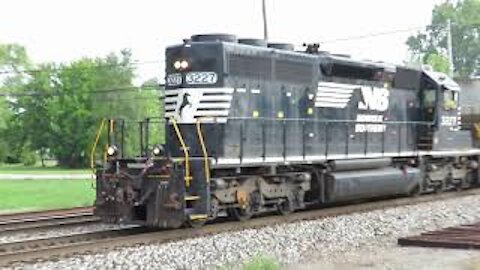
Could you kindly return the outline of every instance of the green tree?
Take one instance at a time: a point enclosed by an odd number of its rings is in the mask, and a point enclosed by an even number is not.
[[[115,84],[117,79],[113,78],[110,82],[104,79],[99,70],[107,67],[101,59],[82,59],[71,63],[59,65],[51,64],[42,65],[34,72],[30,72],[30,80],[23,87],[24,96],[20,96],[15,104],[16,110],[19,112],[16,117],[26,137],[26,141],[30,141],[32,148],[39,150],[48,149],[57,160],[60,166],[67,167],[83,167],[87,162],[88,152],[95,129],[96,121],[96,113],[94,105],[98,92],[105,88],[108,83]],[[118,68],[113,66],[107,68]]]
[[[126,141],[128,155],[139,154],[139,127],[137,121],[150,116],[159,116],[161,112],[161,103],[159,99],[160,90],[157,82],[152,80],[139,87],[135,87],[132,82],[136,74],[131,61],[131,52],[125,49],[118,54],[110,54],[102,58],[85,58],[65,64],[48,63],[32,67],[24,48],[18,45],[0,45],[0,94],[0,132],[0,162],[10,158],[17,162],[31,163],[35,161],[37,151],[40,155],[47,153],[56,159],[61,167],[82,167],[88,164],[88,159],[98,126],[102,119],[124,119],[128,122]],[[103,135],[98,148],[103,151],[107,139]],[[151,131],[160,132],[163,137],[163,129],[157,127]]]
[[[14,122],[14,112],[11,105],[16,100],[6,94],[10,93],[14,93],[20,90],[26,79],[26,75],[23,70],[31,68],[31,63],[26,52],[25,48],[17,44],[0,44],[0,139],[0,162],[4,162],[8,160],[13,161],[17,161],[21,158],[19,153],[29,151],[24,148],[25,143],[22,141],[23,137],[14,135],[12,129],[16,127],[17,123]]]
[[[155,88],[147,90],[140,87],[133,86],[132,82],[135,76],[130,51],[124,50],[119,55],[110,54],[104,58],[86,58],[66,64],[57,65],[53,64],[47,64],[39,66],[39,70],[29,74],[29,80],[21,90],[28,95],[19,97],[14,108],[18,112],[15,117],[20,126],[18,130],[23,130],[24,141],[28,142],[31,147],[40,152],[47,151],[56,158],[60,166],[67,167],[83,167],[88,164],[90,151],[99,125],[102,119],[124,119],[128,121],[130,129],[126,137],[126,144],[129,154],[138,153],[139,137],[138,125],[134,121],[145,118],[151,113],[156,114],[155,108],[159,108],[158,92]],[[106,144],[106,136],[103,136],[97,148],[101,152]]]
[[[447,37],[447,23],[450,18],[451,23],[453,51],[453,61],[455,68],[455,75],[464,78],[468,77],[479,70],[480,60],[480,0],[461,0],[457,2],[447,1],[439,5],[435,6],[432,12],[432,19],[431,23],[426,30],[408,38],[407,44],[411,52],[422,57],[425,64],[432,55],[447,55],[447,48],[448,44]]]
[[[432,53],[433,54],[429,54],[426,60],[426,63],[431,66],[432,66],[433,70],[438,71],[436,72],[448,73],[449,69],[449,62],[447,57],[438,54]]]

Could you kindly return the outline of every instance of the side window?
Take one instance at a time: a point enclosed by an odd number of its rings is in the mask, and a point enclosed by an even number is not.
[[[423,106],[426,108],[431,108],[435,107],[435,101],[436,89],[424,89],[423,92]]]
[[[447,90],[447,89],[443,91],[444,99],[444,109],[447,110],[452,110],[457,108],[458,106],[458,98],[459,96],[457,91]]]

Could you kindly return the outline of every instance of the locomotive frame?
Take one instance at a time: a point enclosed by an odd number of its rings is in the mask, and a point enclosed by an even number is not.
[[[165,119],[146,119],[140,123],[140,155],[132,158],[124,157],[123,145],[118,149],[117,144],[124,141],[124,121],[109,119],[109,143],[111,147],[107,162],[97,172],[96,214],[108,222],[134,223],[154,227],[178,227],[186,223],[195,226],[228,214],[242,221],[263,212],[276,211],[283,215],[308,206],[393,195],[410,195],[471,187],[478,183],[478,158],[480,150],[473,147],[473,138],[470,131],[461,129],[458,85],[445,75],[430,71],[364,61],[319,52],[315,46],[309,46],[306,52],[293,51],[292,45],[268,44],[260,40],[238,40],[232,35],[197,35],[181,44],[167,48],[167,68],[165,98]],[[166,141],[164,146],[149,144],[149,128],[152,124],[165,126]]]

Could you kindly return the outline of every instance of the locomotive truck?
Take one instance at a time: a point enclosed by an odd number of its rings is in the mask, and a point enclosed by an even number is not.
[[[139,122],[140,153],[129,156],[124,154],[122,120],[109,120],[109,142],[106,162],[97,170],[95,214],[107,222],[134,224],[152,227],[174,228],[187,224],[195,227],[225,215],[242,221],[264,212],[276,212],[284,215],[306,207],[387,196],[410,195],[468,188],[478,183],[480,149],[476,148],[472,131],[461,129],[460,86],[446,75],[430,70],[391,65],[381,62],[355,60],[347,56],[318,51],[318,45],[308,45],[305,50],[296,51],[292,45],[255,39],[237,39],[235,35],[214,34],[194,36],[166,49],[166,65],[164,115]],[[165,143],[152,145],[152,139],[148,134],[153,125],[161,125],[165,132]]]

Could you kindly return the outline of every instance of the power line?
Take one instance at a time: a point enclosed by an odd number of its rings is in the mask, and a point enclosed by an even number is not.
[[[332,39],[327,39],[319,42],[322,43],[331,43],[347,41],[362,39],[376,37],[380,36],[391,35],[418,30],[423,30],[421,29],[429,30],[428,27],[432,26],[430,25],[425,25],[421,26],[411,27],[408,28],[386,31],[372,33],[355,36],[350,36]],[[452,27],[453,26],[480,26],[480,22],[466,23],[458,24],[460,23],[451,22]],[[447,27],[448,23],[444,25]]]
[[[93,67],[88,67],[84,68],[86,70],[90,68],[97,69],[106,68],[121,67],[125,67],[129,68],[135,66],[145,65],[152,64],[158,64],[164,61],[165,60],[160,59],[159,60],[155,60],[141,61],[137,60],[130,62],[126,64],[119,63],[109,64],[94,65]],[[45,71],[60,71],[72,69],[78,70],[80,68],[69,67],[55,67],[53,68],[44,68],[28,69],[8,70],[0,71],[0,75],[8,74],[31,73],[39,73]],[[80,70],[83,69],[81,67]]]
[[[164,90],[160,88],[164,85],[158,84],[160,85],[144,85],[139,87],[133,86],[122,87],[114,88],[100,89],[84,92],[80,94],[105,94],[117,92],[131,92],[136,91],[140,93],[143,91],[159,91]],[[0,96],[13,98],[24,97],[38,97],[49,96],[47,97],[54,96],[66,96],[78,94],[76,93],[56,92],[48,93],[28,92],[23,93],[0,93]]]
[[[379,32],[355,36],[351,36],[339,38],[331,39],[320,41],[320,43],[331,43],[347,41],[362,39],[381,36],[390,35],[417,30],[421,30],[427,26],[420,26],[418,27],[412,27],[408,28],[389,31]]]

